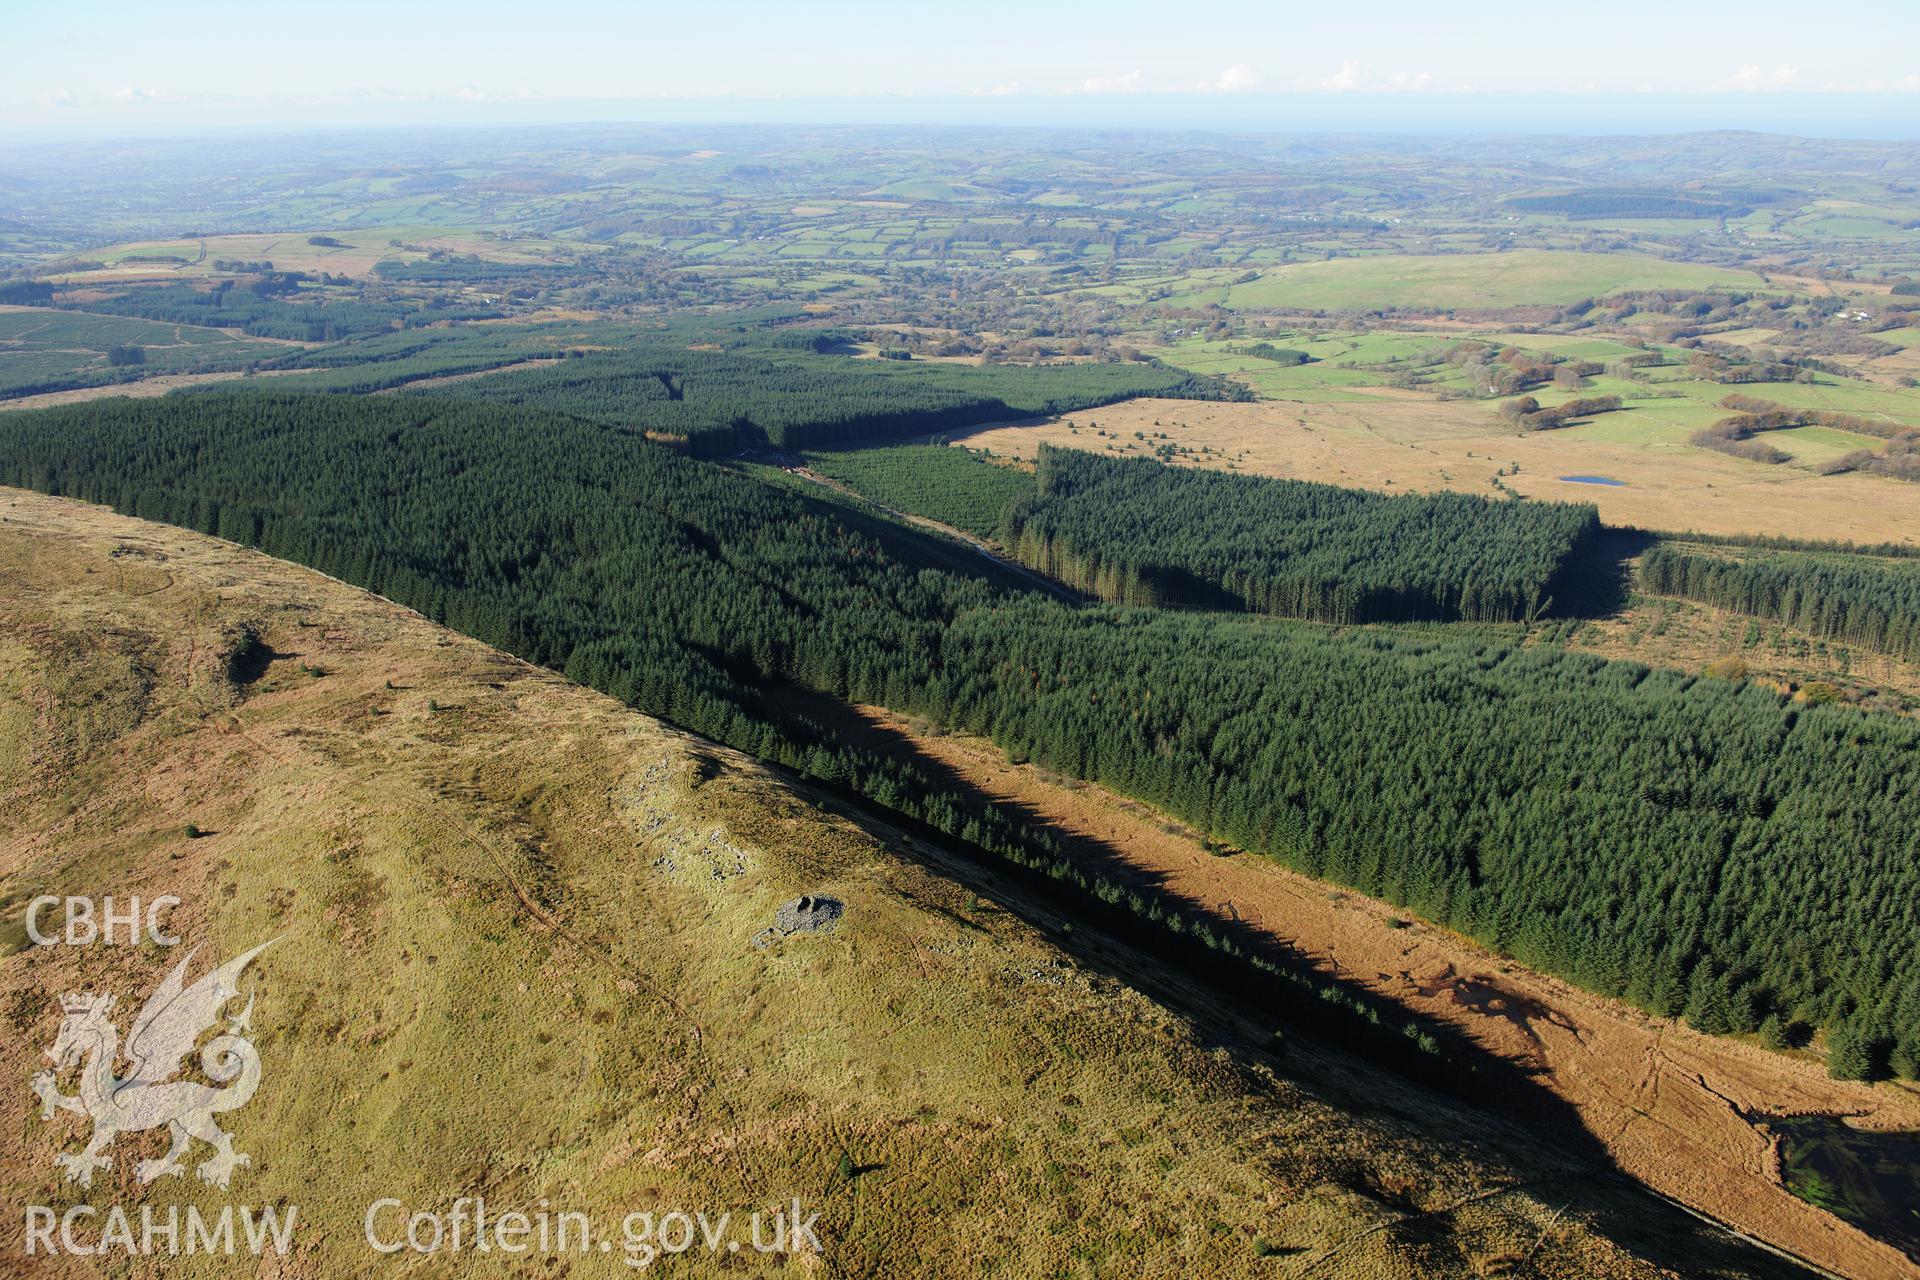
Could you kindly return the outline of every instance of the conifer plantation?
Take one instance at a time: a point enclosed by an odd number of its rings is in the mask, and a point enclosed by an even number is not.
[[[13,1107],[0,1139],[26,1255],[52,1275],[576,1277],[648,1269],[923,1280],[965,1276],[1350,1280],[1920,1280],[1920,153],[1920,4],[1853,0],[1786,23],[1727,2],[1580,16],[1581,71],[1536,5],[1150,8],[578,4],[551,12],[473,5],[249,6],[244,26],[189,0],[144,22],[83,5],[18,4],[0,144],[0,943]],[[172,1209],[233,1215],[233,1249],[164,1230]]]
[[[1813,635],[1909,659],[1920,656],[1920,568],[1900,561],[1848,555],[1768,552],[1730,553],[1677,543],[1660,543],[1643,555],[1640,570],[1643,589],[1656,594],[1678,596],[1803,630]]]
[[[1038,453],[1035,491],[1008,512],[1003,538],[1023,562],[1104,600],[1144,605],[1190,605],[1230,608],[1343,624],[1425,618],[1510,621],[1534,617],[1546,608],[1570,561],[1599,527],[1594,507],[1574,504],[1498,502],[1451,492],[1390,496],[1325,484],[1168,467],[1147,459],[1119,459],[1043,446]]]
[[[716,456],[758,446],[793,451],[841,442],[948,430],[1000,420],[1053,414],[1141,395],[1210,398],[1245,397],[1238,385],[1150,365],[1071,365],[1052,367],[983,367],[853,360],[796,349],[689,350],[684,344],[596,353],[542,368],[519,370],[437,392],[494,403],[560,411],[639,433],[683,440],[695,455]]]
[[[101,402],[0,418],[0,482],[75,496],[237,540],[362,584],[703,734],[794,766],[987,844],[1016,847],[1025,837],[1003,818],[964,813],[902,769],[861,754],[782,705],[783,685],[876,703],[989,735],[1006,749],[1163,806],[1221,839],[1397,902],[1590,987],[1718,1031],[1765,1031],[1790,1041],[1823,1027],[1862,1051],[1848,1056],[1864,1074],[1920,1069],[1920,797],[1907,784],[1920,730],[1912,721],[1547,648],[1515,649],[1474,634],[1337,629],[1233,614],[1065,604],[1019,586],[988,562],[890,522],[647,443],[584,417],[440,396],[366,398],[252,393]],[[1455,507],[1280,490],[1288,501],[1358,538],[1392,538],[1395,520],[1538,520],[1570,542],[1592,519],[1582,508]],[[1497,560],[1516,608],[1554,571],[1544,558]],[[1470,537],[1443,576],[1415,580],[1428,599],[1464,600]]]

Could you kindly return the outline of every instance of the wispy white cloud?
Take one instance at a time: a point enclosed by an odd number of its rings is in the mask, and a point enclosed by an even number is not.
[[[1829,85],[1826,90],[1833,92],[1902,93],[1920,92],[1920,72],[1889,80],[1869,80],[1857,86],[1847,85]]]
[[[1077,91],[1086,94],[1127,94],[1145,92],[1145,75],[1136,69],[1119,75],[1087,78]]]
[[[1753,63],[1741,67],[1732,75],[1711,86],[1717,91],[1738,92],[1775,91],[1788,88],[1798,76],[1798,67],[1782,65],[1769,69]]]
[[[1014,96],[1021,93],[1021,86],[1016,82],[1005,82],[982,88],[977,88],[972,91],[972,96],[981,97],[1001,97]]]
[[[1236,64],[1225,69],[1212,81],[1202,86],[1202,91],[1217,93],[1234,93],[1254,91],[1262,80],[1262,72],[1247,64]]]
[[[1428,71],[1398,72],[1384,77],[1373,75],[1359,61],[1347,60],[1332,74],[1320,77],[1305,77],[1294,81],[1295,91],[1334,93],[1357,92],[1419,92],[1433,87],[1433,76]]]
[[[1338,71],[1329,76],[1318,78],[1306,78],[1296,82],[1297,89],[1325,92],[1343,92],[1352,91],[1360,87],[1361,68],[1358,62],[1349,60],[1343,63]]]

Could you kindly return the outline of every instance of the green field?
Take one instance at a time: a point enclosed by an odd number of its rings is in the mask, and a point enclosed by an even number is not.
[[[1462,368],[1439,357],[1466,341],[1541,352],[1571,360],[1605,363],[1652,349],[1667,361],[1627,378],[1604,372],[1585,377],[1577,388],[1545,384],[1527,392],[1544,407],[1598,394],[1620,396],[1623,409],[1551,433],[1554,439],[1572,445],[1625,445],[1677,451],[1692,450],[1691,435],[1731,414],[1721,401],[1735,393],[1804,409],[1847,413],[1899,426],[1920,427],[1920,390],[1809,371],[1805,381],[1732,383],[1704,379],[1687,363],[1688,349],[1577,334],[1487,332],[1334,331],[1306,329],[1258,330],[1259,341],[1307,352],[1313,362],[1289,367],[1245,353],[1254,339],[1185,339],[1151,351],[1162,362],[1199,373],[1230,377],[1252,388],[1261,399],[1309,404],[1380,404],[1384,388],[1412,385],[1429,395],[1466,395],[1485,404]],[[1768,440],[1805,468],[1860,450],[1883,448],[1885,439],[1823,426],[1768,433]]]
[[[1861,450],[1877,449],[1885,442],[1871,437],[1823,426],[1808,426],[1767,433],[1765,442],[1788,453],[1798,463],[1815,464]]]
[[[1316,341],[1285,337],[1272,340],[1274,345],[1307,350],[1315,362],[1291,367],[1240,352],[1243,342],[1188,342],[1153,351],[1161,360],[1199,374],[1229,376],[1251,387],[1261,398],[1323,403],[1366,400],[1350,388],[1378,385],[1381,380],[1377,374],[1341,367],[1338,361],[1388,358],[1379,352],[1384,343],[1357,341]],[[1372,349],[1364,356],[1355,353],[1364,346]]]
[[[1566,303],[1629,290],[1731,288],[1760,289],[1764,284],[1754,273],[1664,260],[1644,255],[1519,250],[1503,253],[1419,257],[1400,255],[1342,258],[1278,268],[1251,282],[1197,291],[1171,299],[1176,305],[1203,306],[1215,303],[1239,310],[1279,308],[1326,310],[1389,308],[1471,309]]]

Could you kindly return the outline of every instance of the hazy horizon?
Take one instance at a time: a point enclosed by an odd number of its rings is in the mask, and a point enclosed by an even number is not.
[[[1836,0],[1818,13],[1772,1],[1685,6],[1623,0],[1572,37],[1517,0],[1488,0],[1467,21],[1409,0],[1381,0],[1363,26],[1330,11],[1227,0],[1175,20],[1138,0],[1117,0],[1096,10],[984,0],[963,14],[922,12],[851,0],[800,8],[738,0],[693,9],[589,3],[564,7],[539,24],[493,0],[396,6],[342,0],[318,22],[308,12],[186,0],[161,24],[128,23],[118,7],[81,0],[30,4],[8,17],[18,64],[0,91],[0,128],[9,142],[401,126],[615,123],[977,124],[1283,131],[1610,133],[1738,128],[1816,136],[1920,138],[1920,9],[1867,0]]]
[[[1215,99],[1169,94],[1138,100],[1054,98],[917,98],[707,99],[629,103],[502,104],[498,110],[446,112],[411,110],[305,118],[218,121],[157,115],[136,121],[91,121],[6,129],[0,137],[0,152],[76,144],[431,131],[649,127],[839,127],[1064,130],[1273,135],[1312,135],[1581,137],[1738,132],[1833,140],[1920,141],[1920,100],[1913,111],[1887,112],[1885,102],[1869,95],[1728,95],[1707,99],[1683,95],[1427,94],[1416,103],[1382,99],[1332,101],[1309,94],[1273,94],[1234,101],[1227,110]]]

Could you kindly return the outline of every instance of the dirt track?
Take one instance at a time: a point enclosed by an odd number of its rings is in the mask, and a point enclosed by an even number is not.
[[[500,373],[544,366],[558,363],[560,357],[536,357],[463,373],[441,375],[416,379],[380,389],[370,393],[374,395],[388,395],[425,388],[456,384]]]
[[[990,741],[967,736],[938,736],[879,707],[859,711],[879,734],[909,738],[913,748],[964,775],[990,797],[1027,807],[1059,828],[1157,877],[1165,890],[1268,932],[1342,977],[1462,1029],[1484,1048],[1530,1069],[1539,1083],[1570,1104],[1619,1165],[1652,1188],[1728,1225],[1841,1275],[1873,1280],[1920,1277],[1920,1265],[1783,1189],[1770,1136],[1745,1117],[1810,1112],[1846,1113],[1866,1127],[1920,1128],[1920,1091],[1901,1084],[1869,1085],[1832,1081],[1812,1055],[1793,1057],[1694,1032],[1679,1021],[1655,1018],[1499,958],[1466,938],[1423,922],[1396,928],[1407,917],[1383,904],[1299,875],[1254,854],[1219,857],[1158,812],[1097,787],[1056,781],[1032,765],[1012,765]]]

